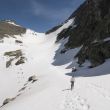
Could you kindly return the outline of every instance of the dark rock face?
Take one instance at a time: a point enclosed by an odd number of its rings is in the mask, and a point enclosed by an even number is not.
[[[105,41],[107,42],[94,43],[90,45],[86,46],[83,46],[81,50],[79,52],[75,57],[78,57],[79,61],[78,59],[78,62],[80,65],[84,63],[86,61],[84,60],[89,60],[91,63],[92,64],[91,67],[95,67],[105,62],[105,59],[110,58],[110,41]]]
[[[26,58],[24,56],[21,50],[16,50],[14,51],[6,52],[5,51],[4,56],[9,57],[9,59],[6,63],[6,68],[10,67],[13,61],[16,60],[17,60],[15,63],[15,65],[19,65],[25,63]]]
[[[72,49],[81,46],[83,46],[81,50],[79,52],[75,57],[76,57],[78,58],[78,62],[80,65],[84,63],[86,59],[90,61],[92,66],[94,67],[99,65],[106,61],[105,60],[105,59],[110,58],[110,40],[106,41],[105,40],[105,39],[110,38],[110,0],[86,0],[68,19],[75,18],[75,22],[74,25],[76,25],[74,28],[70,27],[64,30],[60,33],[59,34],[57,40],[58,41],[63,38],[65,38],[69,36],[69,41],[65,44],[65,48],[68,49]]]
[[[0,39],[3,39],[4,37],[8,37],[9,35],[13,37],[15,35],[20,35],[26,32],[26,29],[22,27],[11,24],[6,21],[0,21]]]

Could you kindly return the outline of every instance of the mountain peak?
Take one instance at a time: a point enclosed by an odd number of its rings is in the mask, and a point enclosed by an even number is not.
[[[26,28],[22,27],[19,25],[18,26],[14,20],[1,20],[0,23],[0,39],[4,39],[2,38],[15,35],[20,35],[26,32]]]

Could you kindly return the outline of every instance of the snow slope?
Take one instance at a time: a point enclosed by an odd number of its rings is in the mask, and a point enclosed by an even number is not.
[[[15,38],[6,38],[4,39],[4,43],[0,43],[0,88],[1,86],[0,93],[0,104],[2,107],[1,106],[0,110],[110,110],[110,85],[109,87],[110,80],[109,82],[110,77],[109,72],[110,74],[110,67],[109,69],[110,62],[109,60],[104,64],[96,68],[92,69],[87,69],[87,65],[89,65],[88,61],[83,68],[78,68],[78,71],[75,73],[76,77],[75,82],[75,86],[73,91],[70,91],[71,66],[76,65],[77,67],[77,63],[71,61],[73,58],[72,54],[76,55],[76,52],[80,49],[74,49],[70,50],[65,54],[62,56],[58,53],[58,49],[63,47],[62,43],[65,43],[67,39],[65,40],[61,40],[60,43],[55,44],[55,41],[58,33],[65,28],[66,28],[71,25],[74,21],[75,20],[71,19],[60,28],[56,31],[48,35],[46,35],[42,33],[37,33],[30,30],[27,30],[26,34],[22,35],[22,37],[16,35],[16,39],[20,40],[24,43],[22,44],[15,44]],[[4,56],[4,52],[16,50],[18,50],[18,49],[22,50],[23,53],[26,58],[26,60],[25,64],[22,64],[18,66],[15,66],[14,63],[8,68],[5,67],[7,58]],[[36,76],[38,80],[34,82],[33,83],[28,81],[28,77],[35,75]],[[58,63],[62,63],[62,66],[54,66],[53,63],[58,58],[60,58]],[[9,102],[9,103],[3,106],[2,105],[3,101],[7,98],[13,99]],[[65,69],[68,67],[70,69]],[[98,74],[102,72],[100,75]],[[66,57],[68,56],[69,58]],[[56,56],[57,53],[57,57]]]

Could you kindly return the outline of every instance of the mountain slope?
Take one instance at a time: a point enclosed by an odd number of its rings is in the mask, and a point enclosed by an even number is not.
[[[110,58],[110,10],[110,1],[108,0],[86,0],[69,18],[69,19],[73,18],[75,19],[73,24],[69,27],[66,29],[62,30],[61,34],[60,32],[57,38],[57,42],[62,39],[64,38],[68,38],[68,42],[66,42],[65,46],[61,51],[61,53],[65,53],[67,50],[76,48],[82,46],[82,47],[78,53],[74,56],[72,57],[78,58],[78,62],[80,66],[84,64],[87,60],[90,61],[91,65],[90,67],[94,67],[98,66],[102,64],[106,61],[106,59]]]
[[[70,87],[71,69],[64,69],[71,64],[72,60],[72,55],[74,54],[75,55],[80,48],[73,49],[68,51],[65,55],[57,54],[57,58],[63,58],[57,63],[63,63],[63,65],[65,61],[65,65],[61,66],[55,66],[51,63],[53,63],[55,59],[53,58],[56,56],[56,52],[58,52],[60,47],[62,49],[65,44],[68,40],[68,39],[61,40],[60,42],[55,44],[55,42],[57,38],[58,33],[59,33],[64,29],[69,27],[74,21],[74,19],[71,19],[64,24],[64,25],[54,32],[47,35],[40,33],[33,32],[32,30],[27,29],[25,34],[22,34],[23,38],[18,35],[13,35],[16,37],[12,38],[4,38],[4,42],[0,44],[0,57],[1,61],[0,64],[1,68],[0,75],[0,87],[3,89],[0,89],[0,98],[1,110],[25,110],[23,109],[30,110],[35,110],[37,109],[42,110],[46,109],[47,110],[99,110],[109,110],[110,108],[109,102],[110,100],[110,95],[109,93],[110,89],[109,82],[110,74],[109,76],[110,71],[109,67],[110,63],[110,61],[107,62],[100,66],[96,68],[90,69],[86,68],[87,64],[86,62],[85,67],[81,68],[76,68],[79,70],[75,73],[76,75],[75,86],[73,91],[70,91]],[[7,59],[4,55],[5,52],[14,51],[17,50],[22,50],[23,54],[24,55],[26,59],[25,63],[16,66],[15,63],[16,61],[12,62],[11,67],[10,65],[7,69],[6,67],[6,63]],[[15,40],[19,40],[22,41],[22,45],[18,43],[16,45]],[[7,101],[8,100],[7,104],[2,106],[3,103]],[[77,63],[74,62],[72,66],[74,65],[77,66]],[[71,54],[70,59],[66,57]],[[96,76],[101,72],[100,77]],[[84,77],[79,77],[82,76]],[[95,77],[90,77],[93,76]]]
[[[24,28],[18,25],[13,22],[7,21],[3,22],[9,26],[11,31],[16,27],[24,31],[19,31],[19,34],[15,31],[10,34],[8,33],[8,29],[4,27],[5,34],[3,34],[0,44],[0,88],[1,86],[0,93],[0,110],[42,110],[101,110],[110,110],[110,85],[109,87],[110,79],[110,61],[108,58],[102,65],[92,68],[88,68],[88,66],[91,66],[90,60],[83,61],[83,66],[79,67],[78,61],[79,59],[79,55],[82,55],[82,50],[86,49],[84,44],[79,44],[80,37],[73,39],[77,36],[71,36],[74,34],[71,34],[75,28],[76,33],[80,36],[82,32],[78,34],[79,28],[76,23],[76,14],[80,20],[81,30],[86,22],[82,23],[85,16],[80,15],[81,12],[87,13],[87,10],[84,8],[85,6],[89,8],[88,6],[92,2],[88,0],[88,2],[86,2],[80,7],[78,13],[77,11],[64,23],[60,27],[53,30],[46,34],[44,33],[38,33],[33,31],[29,29]],[[91,47],[88,49],[94,49],[94,45],[109,49],[109,37],[105,36],[104,37],[103,41],[99,42],[100,41],[94,41],[92,45],[91,42],[92,42],[89,38]],[[74,66],[76,66],[77,70],[74,74],[75,78],[75,85],[73,91],[70,90],[70,79],[73,74],[70,69]],[[69,42],[73,42],[72,47],[68,44],[72,44]],[[88,27],[85,26],[84,33]],[[77,54],[77,58],[75,60],[74,58]],[[97,4],[98,2],[102,0],[97,0]],[[92,7],[94,5],[90,5],[91,9]],[[88,20],[88,25],[89,23],[90,17]],[[88,15],[92,15],[89,12]],[[88,53],[84,53],[85,56]],[[107,49],[108,54],[109,56],[109,52]],[[83,40],[86,41],[86,39]],[[88,47],[88,45],[85,46]],[[78,27],[78,31],[77,28]]]
[[[15,107],[15,109],[20,109],[16,106],[13,106],[13,104],[9,107],[9,105],[15,101],[20,98],[21,102],[22,102],[24,96],[27,100],[28,94],[31,94],[28,96],[31,98],[35,101],[37,101],[37,100],[29,96],[36,94],[35,93],[39,94],[36,96],[40,96],[39,93],[39,92],[43,95],[45,95],[45,91],[48,90],[47,93],[49,90],[53,91],[53,87],[51,87],[55,81],[55,79],[53,80],[54,75],[55,75],[55,78],[62,80],[61,78],[57,76],[58,73],[56,68],[52,66],[51,67],[52,58],[54,55],[54,51],[55,51],[57,47],[55,49],[54,46],[54,42],[56,38],[56,36],[50,37],[52,36],[45,36],[44,34],[40,33],[36,33],[30,30],[26,30],[26,33],[21,35],[23,36],[22,37],[18,35],[14,35],[14,38],[4,38],[4,42],[2,43],[0,43],[0,56],[1,60],[0,65],[1,65],[0,78],[0,83],[2,90],[1,88],[0,95],[1,95],[0,100],[0,104],[3,105],[2,104],[5,100],[5,99],[9,98],[10,103],[5,106],[6,105],[2,106],[2,108],[0,109],[14,109],[10,107]],[[11,65],[7,68],[6,69],[6,65],[7,57],[3,55],[5,54],[3,53],[10,52],[11,52],[11,56],[13,57],[13,52],[17,51],[15,50],[21,50],[26,59],[25,63],[15,66],[16,59],[13,61]],[[28,77],[35,75],[36,77],[36,81],[38,78],[38,82],[33,83],[28,81]],[[16,45],[15,40],[19,40],[22,41],[22,44],[17,44]],[[57,74],[56,74],[52,74],[53,70],[54,72],[55,70]],[[24,109],[23,106],[18,106],[22,109]],[[29,102],[27,101],[23,104],[25,104]],[[28,108],[33,106],[29,105]],[[36,107],[39,107],[37,104]],[[49,84],[53,83],[52,84],[52,85]],[[32,89],[32,90],[30,89],[31,87]],[[71,22],[68,24],[69,25]]]

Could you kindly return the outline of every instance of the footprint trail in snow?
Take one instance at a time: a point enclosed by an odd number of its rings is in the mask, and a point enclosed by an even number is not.
[[[63,94],[65,94],[64,99],[62,102],[61,106],[61,110],[89,110],[89,106],[86,101],[86,100],[82,98],[77,94],[76,95],[75,91],[70,92],[72,91],[68,91]]]

